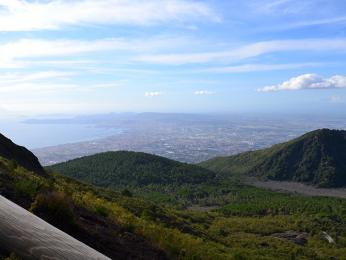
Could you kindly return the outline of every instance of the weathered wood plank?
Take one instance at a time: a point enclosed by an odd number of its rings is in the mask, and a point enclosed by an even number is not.
[[[13,252],[25,259],[69,259],[73,260],[90,259],[110,259],[95,250],[66,234],[12,202],[1,196],[0,197],[0,246],[11,252]]]

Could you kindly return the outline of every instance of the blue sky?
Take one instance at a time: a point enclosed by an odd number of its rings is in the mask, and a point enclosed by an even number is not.
[[[132,111],[131,112],[227,112],[343,113],[346,109],[346,0],[245,0],[241,1],[139,0],[44,0],[40,1],[0,0],[0,117],[24,115],[79,114]]]

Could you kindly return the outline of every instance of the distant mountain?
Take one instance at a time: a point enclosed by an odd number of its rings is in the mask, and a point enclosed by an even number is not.
[[[0,157],[2,157],[6,159],[14,161],[21,166],[29,170],[39,174],[44,174],[44,170],[37,158],[34,154],[24,147],[17,145],[10,140],[1,134],[0,135]]]
[[[149,185],[169,185],[196,184],[205,183],[211,181],[215,178],[215,173],[211,171],[198,166],[179,162],[162,157],[145,153],[137,152],[119,151],[117,152],[109,152],[88,156],[51,166],[47,168],[65,175],[97,186],[106,187],[112,187],[120,185],[128,185],[137,187]]]
[[[286,143],[279,144],[267,149],[242,153],[238,155],[227,157],[220,157],[203,162],[199,165],[211,170],[222,173],[231,174],[245,174],[275,180],[287,180],[307,183],[322,187],[346,187],[346,131],[322,129],[311,132]]]

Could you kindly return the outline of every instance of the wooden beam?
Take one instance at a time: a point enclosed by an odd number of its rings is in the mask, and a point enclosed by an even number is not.
[[[15,253],[24,259],[69,259],[73,260],[90,259],[110,259],[93,249],[54,227],[21,207],[1,196],[0,197],[0,244],[4,249]]]

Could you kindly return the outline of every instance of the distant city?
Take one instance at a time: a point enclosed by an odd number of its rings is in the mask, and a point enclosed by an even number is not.
[[[87,155],[106,151],[127,150],[151,153],[184,162],[195,163],[218,156],[224,156],[267,147],[293,138],[312,130],[321,128],[346,129],[346,122],[345,117],[299,116],[291,116],[287,115],[279,116],[257,115],[217,115],[171,114],[144,113],[140,114],[123,113],[114,114],[105,115],[81,116],[73,118],[61,119],[33,119],[25,121],[26,124],[46,124],[51,126],[64,124],[68,126],[77,124],[106,129],[121,129],[117,134],[93,140],[34,149],[35,153],[44,165],[48,165]]]

